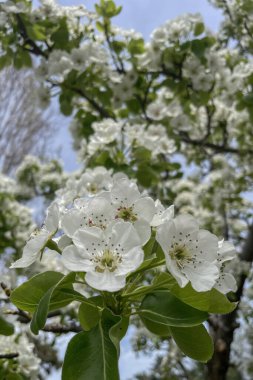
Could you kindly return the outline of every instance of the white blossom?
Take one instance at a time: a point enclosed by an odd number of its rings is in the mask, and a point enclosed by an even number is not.
[[[92,287],[99,290],[104,290],[112,292],[122,289],[125,285],[126,275],[139,267],[143,260],[144,254],[141,248],[141,243],[138,235],[130,222],[118,222],[110,228],[103,231],[103,230],[97,227],[83,228],[79,229],[73,236],[73,241],[74,245],[69,246],[65,248],[62,255],[64,264],[69,270],[86,272],[85,280]]]
[[[190,280],[193,287],[196,291],[208,291],[214,286],[219,274],[217,265],[218,249],[218,240],[216,236],[205,230],[200,230],[196,220],[191,215],[178,215],[175,219],[167,221],[157,228],[157,240],[164,252],[166,261],[167,268],[176,279],[180,287],[185,287]]]
[[[24,248],[22,257],[12,264],[10,268],[24,268],[29,266],[33,263],[39,258],[42,253],[48,242],[56,232],[58,228],[59,220],[59,209],[57,203],[52,203],[50,207],[48,208],[47,212],[47,216],[45,221],[45,225],[41,229],[34,232]]]

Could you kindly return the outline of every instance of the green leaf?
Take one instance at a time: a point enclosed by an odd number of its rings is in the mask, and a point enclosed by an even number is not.
[[[210,336],[203,325],[191,327],[186,328],[176,327],[171,327],[171,333],[173,338],[178,346],[184,353],[186,355],[195,360],[202,362],[206,362],[212,358],[214,348],[212,340]]]
[[[174,296],[167,290],[158,290],[146,295],[142,302],[139,310],[139,314],[145,318],[155,322],[169,326],[179,326],[183,327],[199,325],[199,324],[207,319],[208,315],[206,312],[195,309],[187,305]]]
[[[169,273],[167,272],[161,272],[153,279],[152,283],[152,287],[154,286],[158,289],[164,289],[171,290],[175,286],[176,282],[175,278]]]
[[[8,54],[4,55],[1,55],[0,58],[0,70],[1,70],[5,67],[11,65],[12,61],[12,59],[10,55]]]
[[[14,67],[18,69],[19,69],[23,67],[31,67],[32,65],[32,61],[29,53],[28,52],[21,49],[17,49],[17,50],[14,56]]]
[[[128,48],[129,53],[133,55],[137,54],[141,54],[143,53],[145,49],[144,44],[144,40],[142,39],[132,39],[129,43],[127,48]]]
[[[86,380],[90,379],[95,380],[119,380],[118,361],[117,352],[116,348],[109,335],[109,332],[112,327],[119,322],[119,317],[112,314],[109,310],[105,309],[103,312],[102,317],[97,326],[89,331],[79,333],[72,338],[68,345],[63,365],[62,376],[62,380]]]
[[[206,50],[207,49],[212,46],[215,42],[215,39],[212,37],[205,37],[201,39],[192,40],[191,43],[191,49],[194,54],[199,58],[203,58],[204,55]]]
[[[169,326],[152,321],[142,316],[141,315],[141,319],[146,328],[152,333],[157,335],[167,337],[171,335],[170,328]]]
[[[3,335],[8,336],[13,334],[14,332],[14,326],[10,323],[5,320],[5,319],[0,316],[0,335]]]
[[[60,22],[58,27],[56,31],[51,35],[51,39],[54,43],[54,48],[57,49],[62,49],[63,46],[67,47],[69,42],[69,36],[68,27],[65,19],[62,19]]]
[[[151,158],[151,152],[150,150],[145,148],[146,147],[138,147],[133,150],[133,155],[136,160],[140,162],[150,162]]]
[[[236,307],[238,303],[236,302],[230,302],[226,296],[215,289],[210,290],[210,303],[209,307],[207,311],[210,313],[225,314],[232,312]]]
[[[51,299],[54,292],[62,287],[68,284],[72,285],[75,279],[75,273],[71,273],[67,275],[60,279],[61,280],[49,289],[47,291],[43,296],[39,302],[39,303],[33,315],[33,316],[30,327],[32,332],[37,335],[39,331],[39,330],[43,328],[46,322],[47,316],[49,309]]]
[[[45,41],[47,39],[45,27],[37,24],[32,24],[34,25],[28,25],[26,28],[27,33],[29,37],[33,40]]]
[[[137,178],[140,184],[141,185],[145,187],[149,187],[157,184],[159,180],[159,176],[157,172],[150,167],[150,165],[141,163],[138,168],[136,175]]]
[[[99,21],[96,22],[96,27],[98,31],[103,33],[104,31],[104,24]]]
[[[197,292],[192,288],[191,284],[189,284],[183,288],[180,288],[178,284],[175,284],[171,289],[171,293],[181,300],[185,303],[199,310],[206,311],[210,313],[224,314],[230,312],[234,310],[237,304],[229,301],[225,295],[219,292],[215,288],[207,292]]]
[[[109,335],[111,340],[114,344],[117,350],[118,356],[119,358],[120,352],[120,342],[121,340],[125,335],[128,329],[129,323],[129,318],[125,317],[120,317],[120,320],[116,324],[111,327],[109,331]]]
[[[196,24],[194,30],[194,35],[197,36],[201,35],[204,32],[205,28],[204,24],[201,22],[197,23]]]
[[[121,53],[122,51],[125,47],[125,43],[123,41],[119,41],[115,40],[111,42],[111,45],[113,49],[116,53],[117,54]]]
[[[54,290],[54,287],[51,287],[45,294],[40,301],[37,308],[36,309],[31,322],[30,327],[32,332],[37,335],[40,329],[43,328],[46,322],[48,312],[49,308],[49,305],[52,294]]]
[[[37,275],[33,277],[21,285],[12,292],[10,298],[12,303],[19,308],[26,311],[31,312],[35,311],[40,301],[48,290],[59,282],[64,276],[63,274],[57,272],[49,271]],[[61,307],[65,306],[73,300],[73,296],[63,297],[62,293],[58,289],[53,296],[50,302],[50,310],[54,310]]]
[[[66,116],[67,116],[71,115],[73,110],[72,99],[72,93],[68,91],[64,91],[60,96],[59,98],[60,104],[60,109],[62,113]]]
[[[100,316],[99,309],[94,305],[86,303],[82,303],[79,308],[78,314],[78,318],[82,327],[85,331],[89,331],[90,330],[97,325],[100,318]]]

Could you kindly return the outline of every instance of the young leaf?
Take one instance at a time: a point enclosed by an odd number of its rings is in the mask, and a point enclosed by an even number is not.
[[[78,314],[78,318],[82,327],[85,331],[89,331],[90,330],[97,325],[100,318],[100,316],[99,309],[94,305],[86,303],[82,303],[79,308]]]
[[[49,309],[51,299],[54,292],[58,289],[69,284],[71,286],[75,279],[75,273],[71,273],[61,278],[59,282],[49,289],[47,291],[43,296],[39,302],[39,303],[33,315],[33,317],[31,323],[31,330],[34,334],[38,334],[39,330],[43,328],[46,322],[47,316]]]
[[[118,356],[119,358],[120,352],[120,342],[121,340],[125,335],[127,331],[129,324],[129,318],[125,317],[120,317],[120,320],[116,324],[111,327],[109,331],[109,335],[111,340],[114,344],[117,350]]]
[[[202,362],[206,362],[212,358],[214,348],[212,340],[210,336],[203,325],[197,326],[184,328],[178,327],[171,327],[171,333],[173,338],[178,346],[184,353],[186,355],[195,360]]]
[[[118,361],[117,352],[116,348],[109,335],[109,332],[112,327],[119,322],[119,317],[113,315],[109,310],[105,309],[99,322],[98,325],[91,330],[79,333],[72,338],[68,345],[64,360],[62,374],[62,380],[86,380],[90,379],[95,380],[119,380]]]
[[[32,332],[36,335],[37,335],[40,329],[43,328],[46,322],[48,312],[49,308],[49,305],[52,294],[54,290],[54,287],[51,287],[45,294],[40,301],[33,315],[33,316],[30,327]]]
[[[139,311],[140,316],[155,322],[169,326],[179,326],[183,327],[199,325],[199,324],[207,319],[208,315],[206,312],[200,311],[189,306],[182,302],[166,290],[160,290],[149,294],[145,296],[141,304]]]
[[[165,289],[169,290],[173,289],[174,285],[176,284],[176,280],[175,279],[170,273],[166,272],[161,272],[156,276],[152,282],[152,286],[155,286],[157,289],[159,286],[159,289]]]

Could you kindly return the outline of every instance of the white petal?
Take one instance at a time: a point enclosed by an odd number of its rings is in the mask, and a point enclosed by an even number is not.
[[[141,243],[140,238],[132,224],[128,222],[127,222],[120,221],[113,225],[111,232],[111,247],[120,245],[124,252],[128,252],[129,251],[133,248],[141,245]],[[105,231],[106,234],[108,234],[108,231]]]
[[[135,202],[133,211],[138,215],[138,219],[143,219],[146,221],[150,223],[154,215],[156,210],[154,201],[150,197],[146,197],[144,198],[140,198]]]
[[[57,243],[59,248],[62,250],[68,246],[72,244],[72,239],[70,239],[67,235],[63,235],[58,239]]]
[[[156,227],[160,225],[166,221],[170,220],[174,218],[174,205],[173,205],[166,209],[162,209],[157,206],[156,205],[157,211],[157,212],[154,216],[150,224],[151,226]]]
[[[72,210],[68,210],[65,214],[64,213],[61,219],[61,227],[67,236],[68,235],[69,237],[73,237],[74,233],[80,228],[84,225],[85,215],[85,211],[82,209],[70,209]]]
[[[92,287],[96,289],[101,290],[112,292],[114,292],[124,288],[126,282],[125,277],[126,276],[115,276],[114,272],[105,271],[104,273],[92,272],[88,272],[85,277],[86,282]]]
[[[70,245],[63,250],[62,255],[62,261],[65,267],[70,270],[73,271],[86,272],[94,269],[94,265],[90,260],[90,256],[88,255],[81,255],[80,251],[73,245]]]
[[[48,232],[44,230],[41,230],[38,234],[30,239],[27,243],[24,248],[22,257],[18,260],[12,264],[10,268],[22,268],[30,266],[31,264],[35,262],[40,255],[42,250],[46,244],[49,238],[50,237]]]
[[[219,243],[219,249],[218,251],[221,256],[220,257],[223,263],[225,261],[234,259],[236,257],[236,253],[234,245],[230,242],[226,241],[222,241],[220,242]]]
[[[94,253],[98,250],[103,250],[105,247],[106,240],[103,232],[100,228],[96,227],[86,227],[81,229],[80,229],[74,234],[73,239],[74,244],[81,250],[85,250],[90,253],[88,254]]]
[[[115,184],[111,190],[111,198],[113,203],[117,204],[121,204],[121,203],[125,206],[132,206],[139,197],[140,199],[140,193],[138,189],[136,184],[124,178],[120,180]]]
[[[170,249],[170,245],[173,240],[173,236],[176,236],[176,230],[174,222],[171,220],[172,221],[167,221],[161,225],[157,227],[156,239],[161,246],[164,252],[164,253],[168,253],[169,249]]]
[[[180,287],[185,287],[189,281],[185,275],[177,265],[175,261],[173,259],[172,261],[170,257],[167,253],[165,256],[166,261],[166,265],[168,270],[177,281]]]
[[[116,271],[117,275],[125,275],[137,269],[142,263],[144,259],[144,254],[143,250],[139,247],[135,248],[134,248],[125,254],[123,256],[122,264],[120,265]]]
[[[163,219],[165,220],[169,220],[173,218],[174,218],[174,205],[171,205],[171,206],[164,210],[163,215]]]
[[[100,227],[101,226],[105,227],[113,220],[114,214],[114,206],[113,208],[110,202],[110,201],[104,198],[99,196],[94,198],[89,202],[88,209],[88,217],[93,224]]]
[[[232,274],[228,273],[223,273],[218,280],[216,285],[214,287],[220,292],[224,294],[225,294],[231,291],[234,292],[237,290],[237,284],[235,279]]]
[[[199,292],[206,291],[210,290],[214,285],[219,275],[219,271],[217,267],[214,263],[212,263],[205,261],[200,262],[202,263],[196,263],[196,265],[192,264],[194,263],[188,264],[188,263],[184,265],[183,272],[189,280],[191,282],[192,286],[195,290]]]
[[[184,235],[188,234],[192,234],[196,233],[199,229],[199,226],[197,221],[195,218],[188,214],[183,214],[178,216],[173,220],[175,224],[175,227],[178,232],[182,232]]]
[[[213,234],[206,230],[199,230],[197,237],[198,242],[197,243],[193,242],[191,245],[192,248],[194,253],[198,255],[198,257],[202,260],[209,261],[213,261],[217,260],[218,254],[218,238]],[[195,246],[199,246],[196,249]]]
[[[46,229],[50,232],[54,232],[58,229],[59,223],[59,207],[57,203],[55,202],[54,202],[48,207],[47,212],[47,216],[45,222]]]
[[[140,245],[145,245],[148,241],[150,239],[151,233],[151,228],[149,223],[145,221],[141,220],[137,220],[133,225],[140,239]]]
[[[24,268],[30,266],[32,264],[39,258],[40,254],[41,253],[34,253],[34,254],[27,256],[23,255],[22,257],[13,263],[10,267],[11,269],[16,268]]]

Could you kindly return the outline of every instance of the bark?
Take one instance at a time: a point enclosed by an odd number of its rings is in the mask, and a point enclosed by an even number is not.
[[[212,359],[207,363],[207,380],[226,380],[230,362],[230,353],[235,331],[239,326],[237,319],[238,308],[231,313],[226,315],[218,316],[215,315],[210,318],[210,331],[213,337],[214,343],[214,354]],[[253,262],[253,226],[251,226],[249,230],[248,237],[243,248],[241,256],[240,255],[241,260],[251,263]],[[243,295],[244,286],[247,279],[247,275],[243,273],[239,278],[236,295],[237,300],[239,303]]]

